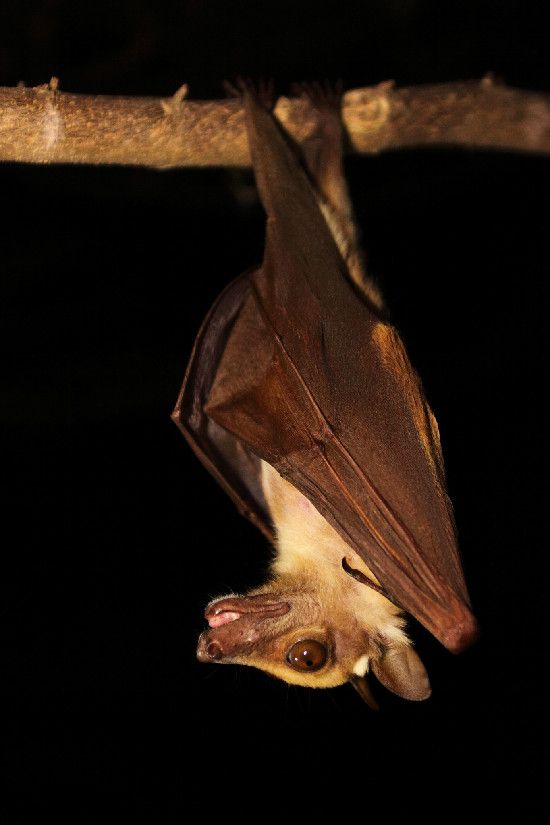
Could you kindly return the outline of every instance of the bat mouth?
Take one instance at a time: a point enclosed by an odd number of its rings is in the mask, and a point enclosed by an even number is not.
[[[210,628],[220,627],[235,621],[244,615],[256,613],[270,616],[285,615],[290,609],[289,602],[277,601],[265,593],[256,596],[242,597],[230,597],[217,600],[209,604],[205,611],[205,616]]]

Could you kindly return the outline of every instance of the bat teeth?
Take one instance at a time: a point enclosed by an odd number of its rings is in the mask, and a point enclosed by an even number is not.
[[[227,624],[236,620],[240,617],[241,614],[237,612],[220,609],[214,611],[214,615],[208,617],[208,623],[211,628],[218,627]]]

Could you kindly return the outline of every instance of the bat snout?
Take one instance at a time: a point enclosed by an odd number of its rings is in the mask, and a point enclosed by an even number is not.
[[[200,635],[197,647],[197,659],[202,663],[220,663],[229,662],[236,656],[246,655],[257,642],[261,635],[260,629],[252,622],[242,619],[234,622],[231,628],[226,625],[211,628],[205,631]]]
[[[234,596],[217,600],[209,604],[204,613],[210,627],[203,632],[199,638],[197,649],[197,657],[200,662],[207,663],[229,661],[238,656],[247,656],[269,632],[269,623],[289,613],[290,603],[275,598],[270,594],[259,594],[245,597]]]
[[[211,637],[210,633],[206,632],[199,637],[196,656],[199,661],[205,663],[220,661],[223,659],[224,655],[223,647],[219,641]]]

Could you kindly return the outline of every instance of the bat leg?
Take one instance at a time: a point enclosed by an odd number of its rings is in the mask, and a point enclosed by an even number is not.
[[[313,82],[293,84],[292,90],[298,96],[306,99],[315,113],[317,125],[313,133],[302,146],[302,156],[304,164],[319,194],[335,213],[340,213],[348,222],[353,223],[353,213],[347,185],[344,174],[343,157],[344,130],[341,118],[342,83],[333,85]]]
[[[295,94],[307,100],[315,113],[317,125],[313,133],[301,147],[303,164],[317,192],[322,211],[346,263],[351,280],[380,312],[383,308],[383,299],[377,286],[367,274],[364,255],[361,249],[359,237],[343,166],[343,149],[345,134],[341,113],[343,87],[341,82],[334,84],[313,82],[296,84],[292,87]]]

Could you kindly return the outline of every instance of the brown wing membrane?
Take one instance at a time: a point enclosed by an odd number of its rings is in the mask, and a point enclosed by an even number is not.
[[[245,274],[230,284],[219,297],[204,321],[196,339],[181,391],[172,417],[199,458],[233,500],[241,513],[252,521],[270,540],[274,538],[267,506],[263,496],[260,479],[260,459],[247,448],[246,443],[221,427],[205,414],[205,408],[216,378],[217,369],[230,333],[239,315],[244,300],[250,291],[249,277]]]
[[[247,94],[245,101],[249,137],[257,183],[268,220],[265,253],[261,268],[235,282],[220,298],[200,332],[174,416],[202,460],[249,518],[268,534],[272,531],[259,484],[257,457],[266,460],[303,493],[365,561],[386,591],[451,650],[458,652],[472,642],[476,631],[460,562],[451,505],[447,497],[437,426],[397,332],[370,309],[349,283],[344,262],[321,213],[312,187],[274,118]]]

